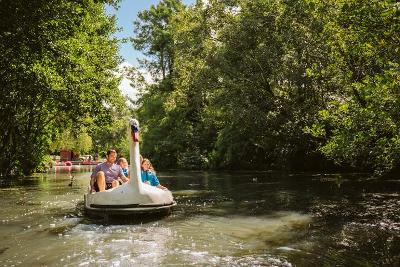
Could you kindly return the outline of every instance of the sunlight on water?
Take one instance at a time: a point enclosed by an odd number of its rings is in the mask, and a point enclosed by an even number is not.
[[[221,173],[204,177],[200,174],[184,173],[178,180],[172,175],[164,175],[164,182],[172,184],[171,188],[178,204],[171,216],[152,222],[140,224],[120,224],[112,225],[91,221],[83,215],[83,195],[87,188],[90,172],[82,169],[74,173],[60,171],[7,184],[0,188],[1,209],[0,214],[0,266],[225,266],[324,266],[380,266],[398,266],[399,235],[400,223],[399,213],[400,195],[391,181],[388,188],[380,192],[372,180],[370,188],[362,188],[358,180],[340,178],[341,183],[325,175],[320,179],[310,176],[306,182],[302,181],[302,175],[294,176],[290,183],[278,177],[264,177],[259,174],[234,176],[226,173],[226,179],[220,177]]]
[[[171,230],[167,228],[157,226],[157,224],[152,225],[140,226],[125,225],[121,226],[83,225],[81,224],[70,231],[67,238],[79,247],[83,247],[84,253],[80,253],[75,249],[70,249],[69,253],[60,260],[67,264],[78,264],[81,266],[93,265],[98,266],[129,266],[132,264],[143,266],[151,266],[155,263],[161,262],[164,256],[167,252],[167,245],[172,235]]]
[[[272,248],[280,246],[290,247],[299,242],[298,238],[302,236],[307,230],[310,220],[308,216],[295,213],[280,213],[258,218],[237,216],[228,218],[207,216],[199,216],[183,221],[152,223],[140,225],[107,225],[82,224],[76,219],[71,219],[64,221],[59,221],[49,225],[37,225],[27,229],[16,235],[15,240],[21,239],[17,246],[9,249],[8,254],[13,255],[7,263],[31,264],[38,263],[45,265],[57,262],[67,266],[160,266],[179,263],[184,265],[189,264],[212,266],[226,266],[268,264],[279,262],[281,266],[285,266],[285,260],[268,254]],[[21,258],[21,248],[26,250]],[[48,246],[49,241],[52,245]]]
[[[309,216],[296,213],[278,213],[270,216],[255,217],[241,216],[222,217],[200,216],[194,217],[177,224],[176,243],[186,247],[196,247],[199,249],[203,248],[209,253],[223,255],[227,253],[233,255],[238,255],[260,249],[270,248],[275,246],[288,245],[292,242],[296,242],[296,237],[303,234],[307,231],[310,220]]]
[[[274,262],[284,264],[285,260],[274,257],[260,254],[268,253],[269,249],[280,246],[289,247],[297,243],[299,238],[307,231],[310,217],[302,214],[285,212],[256,218],[238,216],[229,218],[206,216],[197,216],[184,221],[168,221],[151,223],[140,225],[111,225],[107,226],[90,224],[78,224],[70,230],[58,235],[61,247],[54,247],[54,252],[63,250],[61,261],[67,265],[92,266],[129,266],[133,264],[143,266],[159,266],[178,263],[185,264],[192,264],[213,266],[251,264],[265,264]],[[66,242],[68,246],[63,247]]]
[[[219,266],[223,265],[260,264],[275,262],[283,264],[284,260],[271,257],[253,256],[266,253],[270,249],[277,246],[284,246],[289,247],[297,242],[299,238],[306,232],[310,221],[310,216],[293,213],[279,213],[271,216],[252,218],[239,216],[230,218],[203,216],[194,217],[186,221],[176,221],[172,223],[163,222],[138,225],[124,225],[104,226],[79,224],[64,235],[59,239],[66,239],[70,245],[74,243],[76,247],[61,248],[67,254],[60,260],[66,264],[78,264],[82,266],[94,265],[99,266],[128,266],[132,264],[143,266],[159,266],[178,263],[185,264],[199,264]]]

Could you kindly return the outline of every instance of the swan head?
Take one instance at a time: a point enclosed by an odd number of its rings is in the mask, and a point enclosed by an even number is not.
[[[129,120],[129,125],[130,123],[131,127],[133,126],[137,127],[138,130],[139,128],[139,124],[138,120],[131,118]]]
[[[132,138],[134,142],[138,142],[139,140],[139,124],[138,120],[134,119],[131,118],[129,121],[130,129]]]

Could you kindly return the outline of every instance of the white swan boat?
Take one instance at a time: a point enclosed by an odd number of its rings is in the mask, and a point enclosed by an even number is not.
[[[139,144],[138,136],[139,132],[139,125],[138,121],[134,119],[129,119],[130,159],[130,174],[131,178],[128,182],[123,184],[118,187],[101,192],[91,193],[90,191],[84,196],[85,208],[85,212],[90,216],[99,216],[107,218],[110,216],[129,216],[133,219],[139,219],[146,216],[162,216],[167,215],[171,212],[171,208],[177,205],[173,198],[172,193],[168,190],[163,190],[142,182],[141,175]]]

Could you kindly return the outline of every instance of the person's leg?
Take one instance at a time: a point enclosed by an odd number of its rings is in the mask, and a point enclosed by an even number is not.
[[[98,186],[100,192],[105,191],[105,173],[103,171],[99,171],[96,175],[97,186]]]
[[[119,181],[117,180],[113,180],[112,183],[112,188],[118,187],[119,185]]]

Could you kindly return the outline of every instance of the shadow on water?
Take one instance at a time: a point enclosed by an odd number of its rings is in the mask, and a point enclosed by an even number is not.
[[[29,176],[25,177],[0,177],[0,188],[7,188],[24,187],[28,187],[37,186],[39,183],[38,178],[34,176]]]
[[[178,203],[177,212],[184,214],[183,218],[194,215],[199,213],[212,215],[227,216],[231,215],[258,216],[267,215],[279,211],[296,211],[300,213],[308,212],[310,210],[304,209],[305,205],[310,204],[307,194],[311,189],[304,187],[304,194],[298,193],[302,185],[300,181],[289,181],[285,175],[272,173],[248,173],[244,172],[239,174],[216,173],[212,174],[207,174],[207,180],[202,177],[203,181],[194,181],[192,177],[188,177],[179,181],[171,181],[170,183],[178,189],[173,192]],[[179,190],[180,187],[187,187],[189,185],[190,189]],[[179,185],[184,180],[187,184]]]

